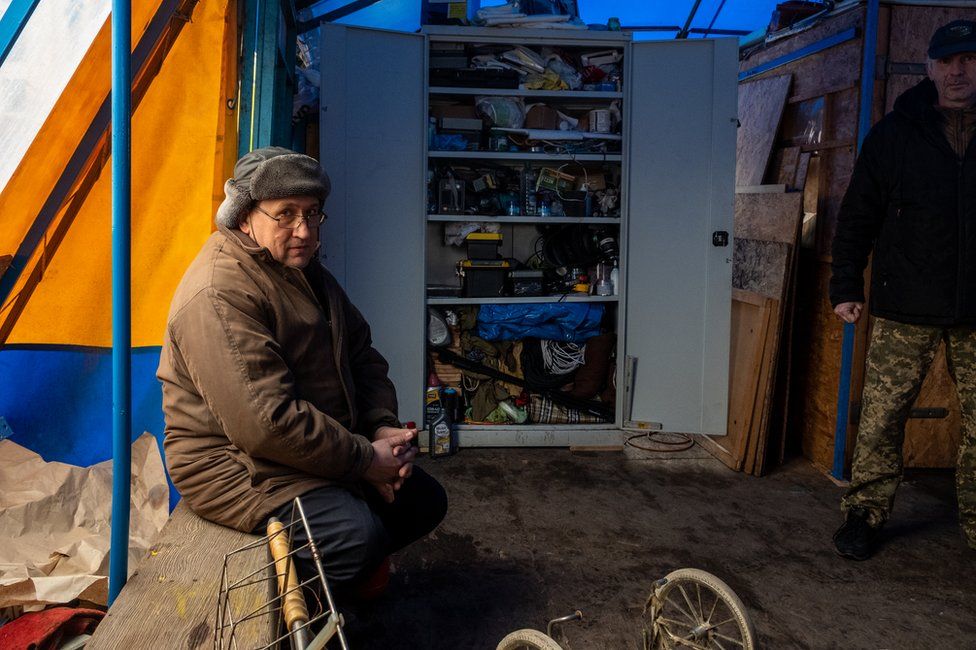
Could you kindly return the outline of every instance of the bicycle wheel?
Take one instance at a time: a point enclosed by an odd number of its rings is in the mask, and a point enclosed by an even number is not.
[[[755,650],[755,631],[742,602],[724,582],[715,576],[702,570],[686,568],[668,574],[652,599],[651,616],[651,649],[664,650],[691,648],[697,650]]]
[[[540,631],[532,629],[521,629],[510,633],[503,638],[496,647],[496,650],[562,650],[561,646],[549,636]]]

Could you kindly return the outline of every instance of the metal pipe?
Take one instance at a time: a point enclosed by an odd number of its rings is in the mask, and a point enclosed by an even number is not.
[[[880,0],[868,0],[866,22],[863,36],[864,40],[861,80],[857,144],[859,155],[865,138],[872,124],[874,97],[874,88]],[[856,324],[845,324],[843,337],[841,366],[837,402],[837,415],[835,426],[834,459],[831,475],[838,480],[843,480],[846,453],[854,343],[856,328]]]
[[[712,19],[709,24],[704,33],[704,35],[706,38],[711,31],[718,17],[724,7],[726,3],[726,0],[721,0],[721,1],[714,14]]]
[[[131,71],[130,64],[131,42],[131,0],[113,0],[112,7],[112,321],[113,479],[108,604],[112,604],[126,582],[129,533],[131,462],[131,234]]]
[[[696,0],[681,31],[676,36],[677,39],[682,39],[687,38],[690,26],[698,10],[702,0]]]

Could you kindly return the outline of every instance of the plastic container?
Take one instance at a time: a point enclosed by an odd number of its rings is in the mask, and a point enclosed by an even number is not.
[[[457,390],[453,388],[445,388],[440,394],[438,401],[439,409],[437,415],[432,422],[429,430],[430,434],[429,451],[431,457],[436,458],[453,455],[458,449],[457,436],[454,415],[457,408],[458,394]]]
[[[465,242],[469,260],[497,260],[499,255],[499,247],[501,246],[503,237],[501,233],[487,233],[475,232],[467,235]]]
[[[467,297],[497,297],[504,296],[505,282],[511,265],[506,261],[499,261],[492,263],[464,260],[460,264],[460,273],[462,280],[462,296]]]

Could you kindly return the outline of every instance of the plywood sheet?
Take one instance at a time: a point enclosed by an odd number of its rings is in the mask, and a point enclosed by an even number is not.
[[[733,289],[731,324],[729,405],[728,435],[723,436],[696,436],[699,444],[731,469],[738,471],[742,469],[750,432],[753,428],[753,418],[759,395],[761,379],[760,375],[769,332],[778,309],[777,301],[752,292]]]
[[[792,80],[791,75],[779,75],[740,84],[738,109],[740,125],[737,134],[737,153],[736,186],[755,185],[762,185]]]
[[[795,324],[793,389],[788,421],[791,434],[798,437],[803,455],[823,471],[829,471],[832,465],[834,431],[843,331],[842,325],[833,313],[827,294],[830,271],[829,263],[821,261],[809,250],[801,259],[799,276],[806,279],[798,288]]]
[[[742,289],[781,301],[784,292],[789,259],[790,246],[786,243],[736,238],[734,249],[732,287]]]
[[[775,182],[779,184],[784,184],[792,188],[794,185],[800,154],[800,147],[796,146],[792,146],[777,150],[776,157],[776,163],[774,167],[776,175]]]
[[[736,238],[750,239],[795,244],[802,214],[803,195],[799,193],[768,194],[764,193],[749,194],[745,193],[737,193],[734,200],[734,234]]]
[[[836,230],[836,224],[842,202],[853,171],[856,156],[854,144],[848,147],[825,150],[820,152],[819,161],[820,191],[817,232],[817,252],[822,255],[828,255],[833,237]]]

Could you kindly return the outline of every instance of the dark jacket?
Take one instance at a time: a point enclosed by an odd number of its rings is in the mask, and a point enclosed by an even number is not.
[[[976,149],[970,141],[964,157],[957,155],[944,134],[943,117],[935,107],[937,94],[934,84],[926,79],[898,97],[893,111],[873,127],[866,138],[841,208],[832,249],[832,273],[830,293],[831,304],[864,300],[863,277],[869,254],[873,250],[870,311],[877,316],[905,323],[941,325],[976,324]]]
[[[372,462],[371,436],[380,425],[398,425],[395,389],[387,376],[388,364],[372,346],[369,327],[332,276],[314,261],[303,271],[285,267],[241,232],[222,228],[213,234],[188,268],[173,298],[157,375],[162,383],[166,433],[164,444],[170,477],[191,509],[205,519],[250,532],[274,510],[312,488],[338,482],[355,485]]]

